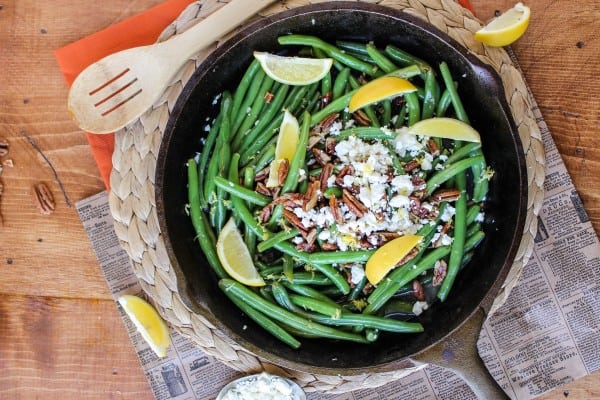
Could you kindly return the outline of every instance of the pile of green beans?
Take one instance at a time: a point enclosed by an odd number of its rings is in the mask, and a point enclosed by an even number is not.
[[[448,202],[438,200],[438,215],[422,226],[418,233],[424,240],[376,286],[369,284],[364,276],[358,283],[350,279],[348,266],[354,264],[364,265],[376,248],[328,251],[317,245],[308,250],[292,240],[302,233],[284,218],[284,206],[272,203],[274,199],[285,194],[305,195],[312,178],[317,180],[321,171],[308,147],[311,131],[332,115],[345,124],[355,117],[346,110],[349,100],[362,84],[383,75],[395,76],[410,80],[419,90],[359,110],[368,121],[368,126],[345,128],[334,137],[338,142],[354,135],[366,141],[379,141],[393,150],[394,130],[432,117],[451,116],[468,123],[468,118],[447,65],[443,61],[437,70],[422,60],[392,45],[379,48],[372,43],[340,42],[333,44],[312,36],[288,35],[279,38],[279,43],[304,56],[333,58],[332,70],[321,81],[305,86],[292,86],[277,82],[267,76],[256,59],[251,62],[235,91],[220,93],[220,109],[209,130],[199,156],[188,161],[189,214],[201,247],[222,291],[252,320],[290,347],[299,348],[301,339],[327,338],[362,343],[372,343],[383,332],[415,334],[424,331],[412,309],[413,302],[423,299],[419,291],[425,291],[427,303],[446,299],[460,270],[471,258],[474,250],[484,237],[480,222],[490,175],[480,143],[464,143],[436,138],[431,139],[445,160],[442,168],[416,172],[416,176],[427,183],[420,201],[431,201],[431,196],[440,188],[454,188],[460,191],[459,198]],[[230,278],[220,262],[215,247],[218,236],[228,218],[234,218],[257,269],[267,285],[260,287],[248,287]],[[269,194],[258,190],[258,175],[268,168],[275,155],[275,144],[284,109],[293,114],[300,123],[299,144],[280,189]],[[413,159],[392,153],[395,174],[415,173],[404,169]],[[341,188],[329,187],[320,197],[323,205],[331,197],[341,198]],[[434,243],[435,232],[443,230],[453,239],[450,245]],[[447,223],[440,217],[451,202],[455,210],[454,216]],[[269,205],[271,214],[265,221],[264,211]]]

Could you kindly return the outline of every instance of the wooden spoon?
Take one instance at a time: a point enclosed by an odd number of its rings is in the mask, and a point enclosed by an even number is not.
[[[167,41],[146,46],[128,49],[108,56],[93,64],[80,73],[73,83],[68,96],[68,108],[81,128],[92,133],[110,133],[122,128],[135,120],[155,102],[171,82],[175,74],[187,60],[199,51],[217,40],[275,0],[231,0],[231,1],[182,34],[174,36]]]

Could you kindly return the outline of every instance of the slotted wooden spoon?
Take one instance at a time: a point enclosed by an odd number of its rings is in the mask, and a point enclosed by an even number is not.
[[[163,92],[181,66],[196,53],[214,42],[275,0],[232,0],[183,34],[174,36],[167,41],[147,46],[128,49],[108,56],[93,64],[80,73],[71,86],[68,98],[68,108],[81,128],[89,132],[102,134],[113,132],[134,121],[154,103]]]

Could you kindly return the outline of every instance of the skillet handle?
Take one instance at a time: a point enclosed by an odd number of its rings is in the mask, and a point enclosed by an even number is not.
[[[451,369],[464,379],[479,399],[485,400],[500,399],[508,399],[507,395],[494,380],[487,370],[477,351],[477,341],[485,316],[484,309],[478,308],[476,312],[444,340],[411,358],[422,362],[435,364]]]

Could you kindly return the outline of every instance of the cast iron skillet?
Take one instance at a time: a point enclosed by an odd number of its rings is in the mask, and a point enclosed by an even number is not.
[[[193,311],[205,317],[238,343],[250,351],[272,362],[289,368],[313,373],[336,374],[353,374],[397,369],[407,357],[417,357],[441,341],[474,315],[488,310],[510,267],[521,238],[525,216],[527,191],[524,155],[498,76],[446,35],[429,25],[403,12],[376,5],[353,2],[333,2],[318,4],[287,11],[255,23],[217,49],[196,71],[184,89],[170,117],[158,158],[156,177],[156,199],[160,224],[177,277],[181,298]],[[447,301],[443,304],[437,303],[420,317],[426,333],[407,335],[382,335],[375,344],[361,345],[322,340],[304,340],[300,350],[293,350],[273,338],[247,318],[220,292],[216,279],[194,238],[194,230],[183,208],[187,202],[186,160],[201,150],[200,140],[205,134],[206,120],[216,115],[217,110],[213,103],[214,96],[226,89],[233,90],[252,58],[253,50],[276,52],[281,49],[275,38],[288,33],[312,34],[332,42],[338,39],[372,41],[379,45],[394,44],[437,66],[443,60],[449,64],[472,124],[481,134],[484,153],[490,165],[496,172],[490,186],[484,225],[486,238],[467,267],[460,274]]]

